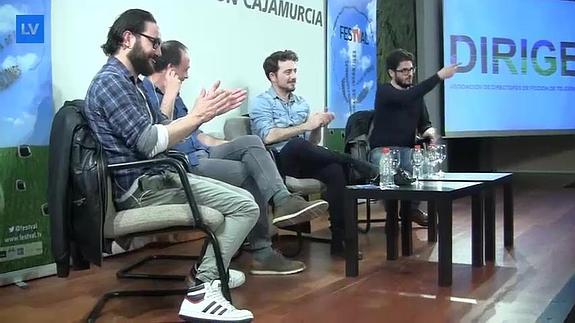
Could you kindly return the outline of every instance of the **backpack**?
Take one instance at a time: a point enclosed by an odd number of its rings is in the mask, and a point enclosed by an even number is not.
[[[368,110],[366,111],[358,111],[349,116],[345,130],[345,141],[344,152],[350,154],[355,159],[366,161],[370,161],[368,159],[370,150],[368,137],[374,114],[374,110]],[[358,171],[352,167],[349,171],[349,184],[362,184],[367,183],[370,179],[365,177]]]

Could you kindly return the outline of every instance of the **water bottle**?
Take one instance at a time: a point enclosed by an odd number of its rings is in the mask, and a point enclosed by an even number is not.
[[[431,163],[429,157],[429,151],[427,150],[426,149],[423,153],[423,160],[420,171],[420,178],[429,178],[432,172],[431,167]]]
[[[384,147],[382,150],[382,154],[379,163],[380,181],[379,185],[381,189],[392,187],[394,183],[393,180],[393,174],[391,156],[389,147]]]
[[[418,184],[421,176],[421,169],[424,161],[424,157],[420,145],[415,145],[415,146],[412,152],[412,158],[413,176],[416,180],[416,184]]]

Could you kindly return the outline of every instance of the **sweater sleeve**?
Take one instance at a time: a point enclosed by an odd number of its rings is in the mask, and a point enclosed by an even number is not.
[[[417,127],[418,133],[419,134],[423,134],[428,128],[432,127],[432,124],[430,120],[428,111],[427,107],[425,103],[422,98],[422,107]]]
[[[424,95],[431,91],[441,80],[437,74],[435,74],[422,82],[410,88],[403,90],[397,89],[389,84],[386,86],[381,87],[381,91],[378,102],[377,106],[388,103],[393,103],[397,106],[420,99],[422,99]]]

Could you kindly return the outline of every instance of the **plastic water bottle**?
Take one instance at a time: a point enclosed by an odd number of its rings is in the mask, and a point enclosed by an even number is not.
[[[421,176],[421,169],[424,161],[424,157],[420,145],[415,145],[415,146],[412,152],[412,158],[411,158],[413,170],[413,176],[416,180],[416,184],[418,184]]]
[[[394,186],[393,178],[393,174],[391,156],[389,147],[384,147],[382,150],[382,154],[379,163],[380,181],[379,185],[381,189],[389,188]]]
[[[420,171],[420,178],[427,178],[432,174],[431,171],[431,163],[429,158],[429,154],[428,150],[425,150],[423,153],[423,160]]]

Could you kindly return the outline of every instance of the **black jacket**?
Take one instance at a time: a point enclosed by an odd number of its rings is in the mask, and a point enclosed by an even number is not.
[[[74,142],[81,133],[77,130],[81,128],[87,129],[87,125],[81,113],[84,104],[83,100],[65,101],[63,107],[56,113],[51,129],[49,150],[48,201],[53,256],[57,265],[57,273],[59,277],[68,277],[71,258],[74,269],[88,269],[91,262],[100,266],[102,254],[102,231],[101,223],[104,217],[99,214],[96,216],[84,207],[82,202],[75,201],[77,193],[73,189],[78,176],[72,173],[79,168],[71,160],[78,160],[73,158]]]
[[[374,114],[374,110],[365,110],[356,112],[349,116],[348,120],[346,124],[345,133],[345,147],[343,152],[350,153],[350,145],[359,139],[368,141],[367,140],[371,124],[373,120]]]

